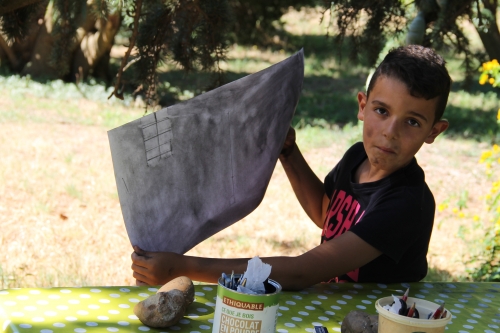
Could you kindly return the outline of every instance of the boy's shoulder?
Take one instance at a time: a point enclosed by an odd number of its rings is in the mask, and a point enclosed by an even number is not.
[[[367,155],[364,147],[363,142],[360,141],[355,143],[348,148],[344,154],[343,159],[350,158],[354,158],[358,157],[362,159],[366,158]]]

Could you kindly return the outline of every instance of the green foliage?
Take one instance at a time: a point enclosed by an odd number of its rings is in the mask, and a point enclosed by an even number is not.
[[[107,99],[112,89],[92,79],[87,82],[82,82],[77,85],[72,83],[66,83],[61,80],[56,80],[45,82],[39,82],[32,80],[29,76],[21,77],[17,75],[9,75],[7,76],[0,76],[0,88],[4,94],[10,94],[16,96],[22,97],[29,94],[36,97],[49,98],[57,100],[75,100],[83,98],[97,102],[119,105],[123,104],[127,105],[131,103],[131,97],[127,97],[124,101],[113,99]]]
[[[46,6],[46,1],[37,2],[10,12],[0,15],[0,25],[2,33],[6,36],[7,40],[12,41],[18,39],[22,39],[26,37],[29,33],[30,28],[30,24],[32,23],[41,7]]]
[[[349,58],[359,60],[361,55],[366,56],[366,64],[371,67],[375,64],[388,38],[394,38],[401,34],[404,30],[407,22],[406,13],[406,5],[401,1],[397,1],[385,0],[381,1],[375,0],[342,0],[340,1],[331,2],[331,11],[335,12],[336,24],[338,29],[338,33],[335,37],[337,43],[342,43],[346,36],[351,35],[349,42],[350,49]],[[325,0],[325,6],[329,6],[330,2]],[[366,23],[360,23],[366,20]]]
[[[491,187],[485,196],[491,218],[491,223],[483,222],[482,227],[484,231],[484,235],[481,239],[479,251],[473,255],[470,263],[476,264],[476,268],[471,270],[470,275],[473,280],[486,281],[500,281],[500,146],[494,144],[491,149],[483,152],[478,162],[485,165],[485,171],[492,181]],[[494,86],[499,86],[499,76],[500,65],[496,59],[483,64],[480,69],[481,75],[479,80],[481,84],[489,83]],[[500,108],[497,114],[497,125],[500,126]],[[481,222],[476,221],[476,224]]]
[[[360,56],[364,54],[367,66],[372,66],[376,63],[377,59],[385,44],[387,39],[386,35],[390,35],[392,39],[403,32],[406,26],[407,21],[406,16],[406,5],[401,1],[382,0],[384,1],[371,0],[367,1],[363,0],[344,0],[332,2],[324,0],[324,6],[331,9],[332,16],[336,18],[335,23],[339,32],[335,37],[337,44],[342,44],[344,40],[347,36],[352,36],[348,40],[350,50],[348,58],[360,61]]]
[[[106,0],[93,0],[93,5],[91,8],[91,13],[89,14],[93,15],[97,18],[102,19],[106,19],[107,15],[110,11],[110,7],[113,8],[121,8],[121,3],[112,3],[111,7]]]
[[[416,16],[420,20],[424,19],[423,26],[419,31],[422,35],[416,39],[410,39],[412,44],[416,43],[442,51],[451,49],[458,55],[463,56],[463,66],[467,74],[465,83],[470,84],[476,67],[475,59],[482,56],[471,51],[470,43],[460,24],[460,20],[472,18],[476,15],[472,7],[476,1],[472,0],[443,1],[429,0],[406,1],[376,0],[341,0],[333,2],[324,0],[324,5],[327,9],[331,5],[331,12],[338,30],[338,34],[335,38],[337,42],[342,42],[346,37],[350,37],[350,47],[349,58],[364,62],[369,67],[376,65],[379,55],[387,41],[400,38],[403,34],[407,33],[409,22],[415,20]]]
[[[488,193],[486,193],[485,198],[488,205],[488,210],[491,216],[492,223],[483,222],[482,227],[484,231],[484,235],[481,239],[479,252],[472,257],[471,263],[479,264],[477,268],[471,270],[470,275],[473,280],[488,281],[500,281],[500,178],[499,174],[500,168],[500,146],[494,144],[490,150],[483,152],[479,162],[486,166],[486,173],[492,178],[492,184]],[[476,223],[480,223],[478,220]]]
[[[227,26],[225,18],[229,16],[229,8],[225,0],[200,1],[175,1],[147,0],[139,7],[135,3],[127,12],[130,17],[140,16],[139,24],[130,27],[133,36],[137,32],[137,40],[136,45],[139,51],[138,62],[134,65],[138,81],[144,85],[148,99],[156,98],[157,82],[157,76],[156,71],[159,65],[170,59],[176,62],[188,71],[193,69],[210,70],[215,69],[220,72],[218,65],[224,58],[227,46],[226,33]]]
[[[228,0],[231,10],[231,16],[233,18],[229,20],[229,40],[233,43],[237,43],[241,45],[255,45],[263,47],[271,46],[280,42],[273,37],[283,35],[283,22],[279,19],[291,8],[299,9],[304,6],[313,6],[319,1],[313,0],[256,0],[252,1],[238,0]]]
[[[16,107],[12,108],[0,105],[0,123],[13,121],[18,122],[33,122],[42,123],[55,120],[62,122],[92,126],[103,126],[109,129],[114,128],[135,119],[142,114],[141,110],[124,108],[131,105],[132,101],[131,96],[126,96],[124,101],[117,99],[107,99],[112,89],[94,80],[76,85],[72,83],[66,83],[61,80],[56,80],[45,83],[36,82],[27,77],[20,77],[16,75],[10,76],[0,76],[0,89],[5,96],[9,96],[15,101]],[[83,99],[90,100],[100,105],[99,117],[82,116],[83,111],[79,102]],[[26,107],[32,109],[34,104],[41,112],[37,115],[27,115],[24,111]]]

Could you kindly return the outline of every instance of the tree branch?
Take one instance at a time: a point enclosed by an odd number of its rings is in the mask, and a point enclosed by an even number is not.
[[[0,15],[3,15],[11,12],[26,6],[39,2],[43,1],[41,0],[3,0],[1,1],[0,2]]]
[[[18,61],[15,55],[7,43],[4,39],[2,35],[0,33],[0,49],[2,49],[4,51],[8,58],[12,68],[15,69],[18,65]]]
[[[139,21],[141,13],[142,4],[142,0],[136,0],[136,8],[134,18],[134,24],[129,46],[121,62],[120,68],[117,74],[117,77],[113,91],[108,98],[109,99],[114,95],[118,98],[122,100],[124,99],[123,95],[123,91],[119,91],[119,87],[121,83],[121,79],[129,57],[135,45],[136,40],[138,32]]]

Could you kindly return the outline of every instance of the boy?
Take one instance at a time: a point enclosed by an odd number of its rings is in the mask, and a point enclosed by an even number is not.
[[[295,143],[295,132],[290,128],[280,159],[294,191],[302,207],[315,224],[322,229],[322,244],[298,257],[270,257],[261,259],[272,266],[271,278],[279,282],[285,290],[298,290],[323,281],[386,282],[410,282],[422,280],[427,273],[426,255],[433,225],[435,202],[414,156],[425,142],[429,144],[448,127],[448,122],[441,119],[448,99],[451,83],[444,60],[430,49],[414,45],[391,50],[374,73],[366,93],[358,92],[358,119],[363,121],[363,141],[352,146],[333,170],[327,175],[323,184],[309,167]],[[159,285],[183,274],[197,281],[216,282],[222,272],[244,272],[249,259],[222,259],[191,257],[173,253],[147,252],[134,246],[132,270],[138,284]]]

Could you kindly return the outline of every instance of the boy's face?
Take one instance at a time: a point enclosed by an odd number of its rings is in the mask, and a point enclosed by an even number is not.
[[[386,176],[408,164],[424,143],[432,143],[436,137],[448,127],[448,122],[444,120],[434,123],[437,98],[429,100],[412,96],[404,83],[396,79],[384,76],[379,76],[368,98],[363,92],[358,93],[358,102],[359,106],[358,119],[364,121],[363,132],[363,141],[370,165],[370,170],[378,172]]]

